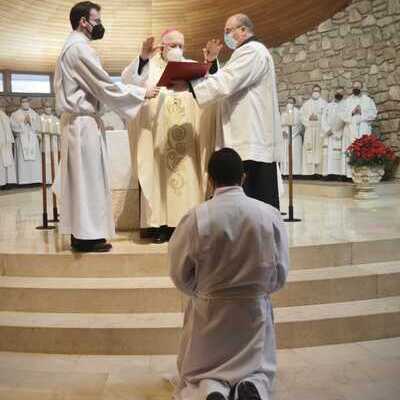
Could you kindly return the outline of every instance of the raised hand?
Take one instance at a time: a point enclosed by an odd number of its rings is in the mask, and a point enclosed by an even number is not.
[[[160,87],[149,87],[146,92],[145,97],[145,99],[151,99],[157,97],[160,91]]]
[[[204,62],[213,62],[218,56],[223,46],[223,44],[217,39],[213,39],[209,41],[208,41],[205,48],[203,48]]]
[[[162,47],[159,45],[155,46],[155,38],[153,37],[149,37],[142,43],[142,47],[140,56],[143,60],[147,60],[153,57],[157,50],[158,50]]]

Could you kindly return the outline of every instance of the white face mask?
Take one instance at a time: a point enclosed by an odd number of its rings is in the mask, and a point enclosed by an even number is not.
[[[181,48],[177,47],[169,49],[166,55],[167,62],[168,61],[182,61],[183,57],[183,51]]]
[[[314,100],[318,100],[320,97],[320,92],[314,92],[312,93],[312,97]]]

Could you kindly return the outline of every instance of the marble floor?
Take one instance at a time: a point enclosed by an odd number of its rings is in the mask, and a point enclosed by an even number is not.
[[[312,195],[299,197],[295,203],[295,217],[301,218],[302,222],[286,223],[291,247],[321,244],[329,244],[353,241],[363,241],[381,239],[390,239],[400,237],[400,198],[396,195],[386,195],[376,200],[359,201],[348,198],[332,198],[314,197]],[[11,253],[15,252],[24,253],[61,253],[69,251],[68,238],[60,236],[57,231],[39,231],[34,228],[41,223],[41,193],[39,188],[8,192],[0,191],[0,251]],[[113,242],[114,246],[113,252],[127,253],[143,251],[147,253],[165,251],[166,245],[153,245],[139,240],[136,233],[128,232],[120,232]],[[282,202],[282,211],[287,210],[287,198],[283,197]]]
[[[163,378],[167,375],[175,374],[175,356],[169,356],[88,356],[0,353],[0,399],[5,400],[166,400],[171,398],[171,388]],[[375,341],[278,351],[278,372],[274,390],[273,400],[395,400],[399,398],[400,390],[400,338]]]

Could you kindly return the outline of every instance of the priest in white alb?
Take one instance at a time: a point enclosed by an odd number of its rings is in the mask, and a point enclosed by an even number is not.
[[[302,175],[321,175],[322,171],[322,147],[324,134],[322,128],[322,115],[327,103],[321,96],[321,87],[318,85],[314,85],[312,92],[312,97],[305,102],[300,110],[302,123],[305,128],[303,146],[303,161]]]
[[[285,176],[289,175],[289,133],[290,129],[289,126],[292,122],[292,144],[293,166],[293,175],[298,176],[302,175],[302,153],[303,139],[301,134],[303,130],[303,126],[301,122],[300,114],[299,110],[296,106],[296,99],[293,97],[289,97],[287,103],[286,109],[282,113],[281,117],[283,137],[283,153],[281,165],[281,173]]]
[[[216,120],[214,107],[201,111],[189,90],[178,93],[163,87],[158,97],[147,102],[135,119],[129,125],[130,140],[136,140],[136,167],[141,190],[140,207],[140,227],[150,232],[153,242],[160,243],[167,241],[182,217],[187,211],[201,202],[205,196],[204,173],[209,152],[213,150],[213,141]],[[194,62],[184,57],[184,35],[175,29],[169,29],[162,34],[160,47],[154,46],[154,40],[144,42],[139,56],[122,72],[122,82],[130,84],[135,84],[147,87],[158,83],[169,61]],[[218,54],[214,54],[210,62],[214,61],[213,67],[217,68],[216,58]]]
[[[0,187],[9,184],[16,184],[16,179],[15,162],[13,152],[13,147],[15,140],[11,129],[11,125],[10,120],[6,113],[0,108]]]
[[[39,183],[42,181],[40,144],[39,138],[40,128],[41,128],[39,115],[30,107],[30,100],[26,97],[21,97],[21,107],[10,115],[11,125],[15,138],[15,150],[17,173],[17,183],[21,185]]]
[[[352,93],[345,101],[343,111],[341,114],[341,118],[344,123],[343,140],[344,149],[347,149],[353,142],[355,140],[366,134],[372,134],[372,124],[377,117],[377,110],[374,100],[362,91],[363,85],[361,81],[354,81]],[[352,169],[345,160],[345,173],[348,178],[351,178],[352,174]]]
[[[212,154],[209,164],[209,175],[214,197],[186,214],[172,236],[169,246],[170,275],[177,288],[189,298],[185,311],[183,331],[178,356],[178,379],[175,395],[175,400],[269,400],[276,371],[276,345],[272,306],[269,296],[285,284],[289,268],[287,232],[278,209],[245,195],[242,186],[244,169],[239,155],[232,149],[224,148]]]
[[[265,202],[279,209],[279,193],[277,167],[277,163],[281,161],[283,141],[277,91],[274,61],[267,47],[257,39],[253,22],[246,14],[235,14],[228,18],[225,24],[224,33],[225,44],[234,51],[230,58],[218,72],[188,83],[180,81],[175,82],[174,90],[185,90],[188,86],[201,107],[212,104],[218,104],[219,111],[216,148],[229,147],[237,151],[243,160],[246,176],[243,186],[246,194],[261,201]]]
[[[77,4],[70,10],[70,20],[73,31],[65,43],[58,60],[55,73],[54,85],[58,110],[61,114],[61,173],[58,191],[60,200],[60,233],[71,235],[71,246],[78,251],[89,251],[102,252],[109,251],[112,246],[105,241],[115,235],[115,226],[112,213],[109,160],[104,125],[100,117],[104,105],[117,112],[124,119],[133,119],[146,99],[157,96],[158,88],[146,88],[130,85],[116,85],[102,66],[99,58],[89,41],[103,38],[105,30],[100,19],[100,6],[91,2],[82,2]]]
[[[344,124],[340,116],[345,102],[344,97],[344,87],[340,87],[336,89],[334,100],[327,105],[323,113],[322,120],[323,135],[322,158],[322,176],[332,179],[337,179],[345,175],[344,165],[345,155],[345,150],[343,144],[343,136]]]

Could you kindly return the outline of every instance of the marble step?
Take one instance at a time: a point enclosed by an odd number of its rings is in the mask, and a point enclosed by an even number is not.
[[[13,276],[52,277],[135,277],[168,276],[167,255],[167,247],[163,245],[158,246],[150,245],[147,249],[144,245],[140,251],[134,250],[130,252],[120,252],[114,251],[107,254],[75,254],[68,251],[44,254],[34,253],[20,253],[0,252],[0,275]],[[290,247],[291,269],[308,269],[378,262],[393,261],[400,259],[400,237],[390,239],[378,240],[367,240],[303,246]]]
[[[294,196],[309,196],[331,198],[353,198],[356,191],[353,182],[332,182],[322,181],[300,180],[294,180]],[[376,190],[377,194],[380,196],[400,195],[400,183],[397,179],[396,181],[389,181],[381,182],[377,185]],[[285,180],[285,186],[289,185],[288,184],[287,180]]]
[[[179,312],[183,311],[186,300],[175,288],[169,277],[95,278],[53,278],[31,277],[12,277],[2,276],[0,280],[0,311],[54,312],[75,313],[130,313]],[[290,272],[287,286],[273,296],[273,304],[279,307],[361,300],[400,295],[400,261],[384,263],[353,265],[315,269],[294,270]]]
[[[0,351],[8,351],[33,353],[152,355],[173,354],[177,352],[183,317],[183,313],[99,314],[49,313],[0,312]],[[377,299],[337,303],[275,308],[275,314],[278,348],[294,348],[379,339],[400,336],[400,296]]]

